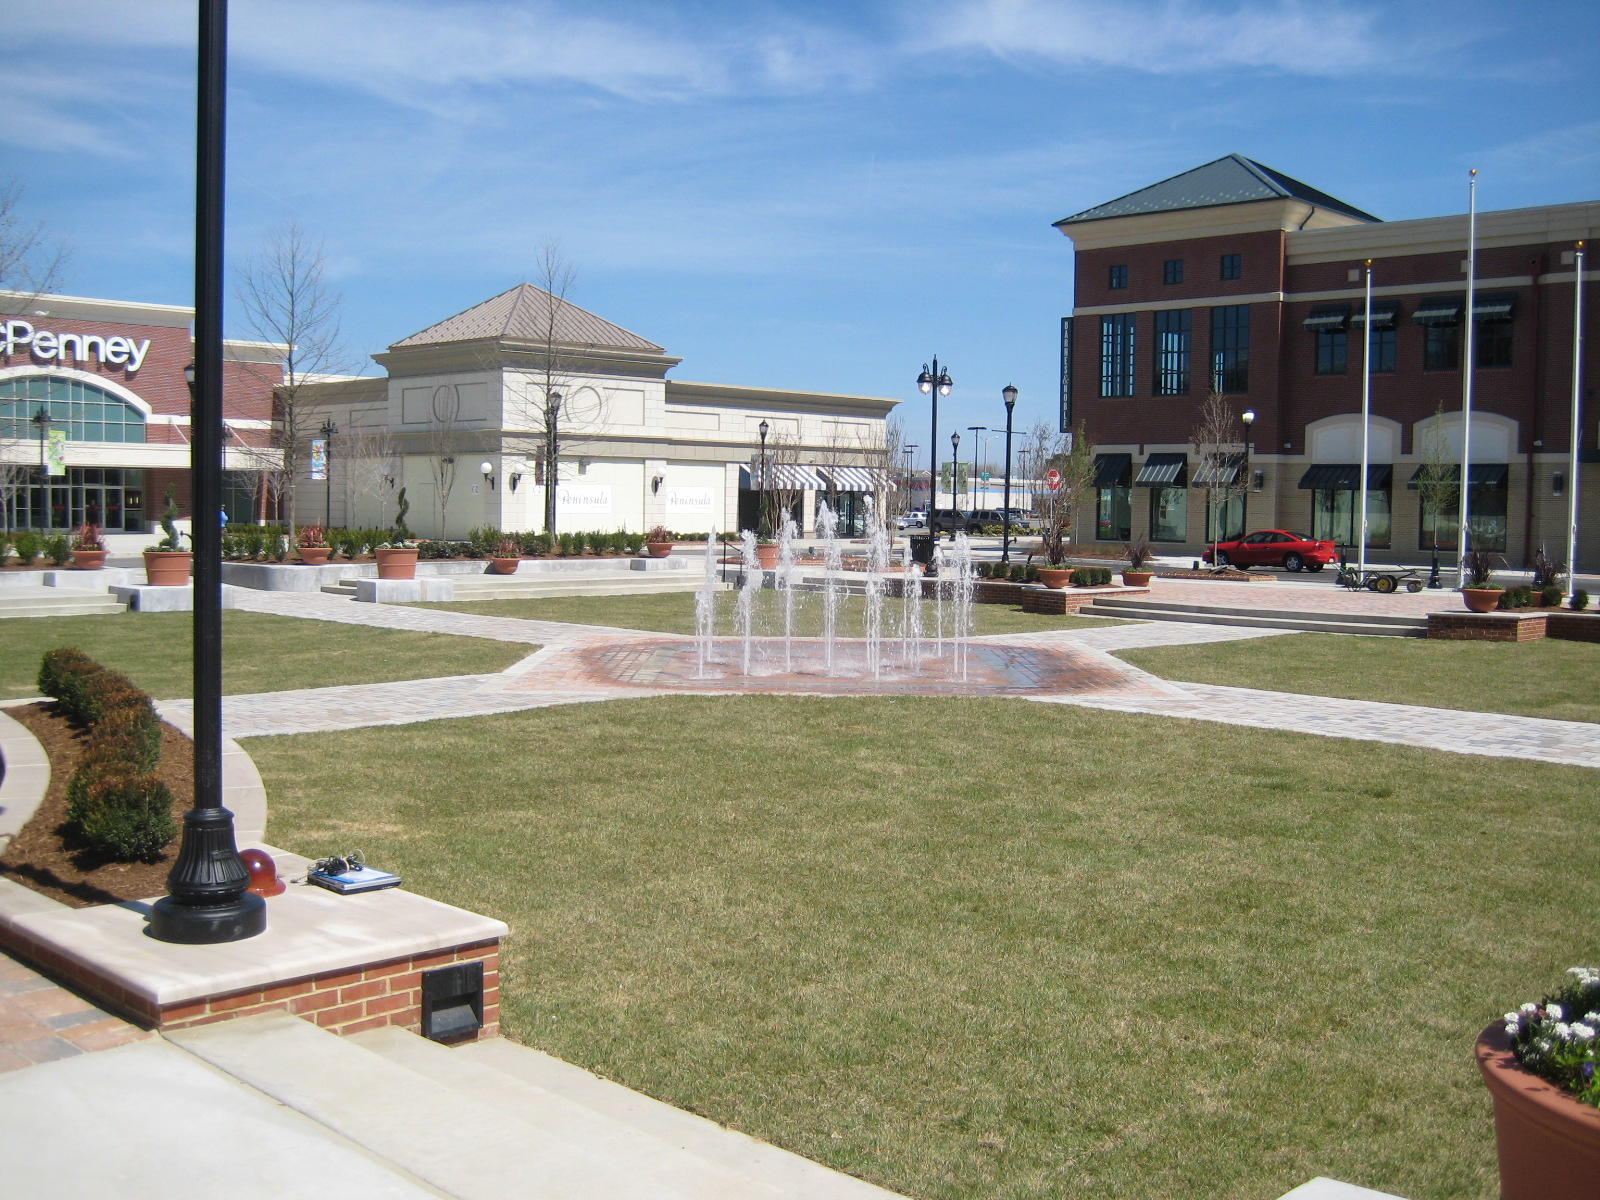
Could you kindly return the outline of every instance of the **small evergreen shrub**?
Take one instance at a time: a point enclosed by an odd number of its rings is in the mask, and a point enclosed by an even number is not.
[[[637,556],[645,553],[646,535],[639,533],[623,533],[618,535],[622,540],[624,552],[630,555]],[[705,540],[703,535],[700,540]]]
[[[1571,602],[1571,608],[1575,611],[1584,611],[1588,608],[1590,600],[1590,594],[1584,589],[1575,589]]]
[[[1073,569],[1072,584],[1078,587],[1108,586],[1112,580],[1112,570],[1107,567],[1092,566],[1088,567],[1078,566]]]
[[[71,546],[69,538],[64,533],[53,533],[43,539],[42,546],[43,553],[53,565],[60,567],[71,561]]]
[[[552,537],[547,533],[526,532],[520,535],[522,551],[526,556],[545,558],[550,557],[552,552]]]
[[[1023,563],[1010,563],[1009,577],[1010,581],[1020,583],[1027,581],[1027,565]]]
[[[1548,584],[1540,589],[1540,602],[1543,607],[1559,607],[1562,596],[1562,588],[1555,584]]]
[[[12,548],[17,557],[19,565],[28,566],[35,562],[41,552],[41,542],[39,536],[31,531],[23,530],[13,535],[12,542]]]
[[[1498,602],[1498,609],[1507,610],[1527,608],[1533,606],[1534,594],[1531,588],[1525,585],[1516,585],[1503,590]]]
[[[1039,569],[1037,565],[1031,563],[1026,565],[1024,573],[1024,582],[1029,583],[1037,583],[1039,580]]]
[[[106,774],[86,787],[82,804],[81,820],[76,823],[76,831],[89,848],[115,860],[155,862],[176,837],[177,830],[171,814],[174,799],[166,785],[152,775],[116,772]]]
[[[561,557],[571,557],[581,553],[581,540],[578,536],[571,533],[557,533],[556,538],[556,554]]]

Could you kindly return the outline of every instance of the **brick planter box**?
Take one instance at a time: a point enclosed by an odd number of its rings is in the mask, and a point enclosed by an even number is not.
[[[1022,603],[1022,597],[1029,590],[1038,586],[1018,582],[983,580],[978,580],[974,590],[974,602],[981,604],[1002,604],[1013,605]]]
[[[1427,638],[1446,640],[1474,640],[1508,642],[1524,642],[1542,639],[1547,636],[1548,615],[1544,613],[1500,612],[1478,614],[1463,612],[1429,613]]]
[[[1592,642],[1600,642],[1600,613],[1582,613],[1567,611],[1550,611],[1546,616],[1546,636],[1551,638]]]
[[[1046,615],[1066,615],[1075,614],[1083,607],[1108,596],[1131,596],[1148,594],[1150,589],[1113,586],[1108,587],[1051,589],[1030,584],[1021,591],[1020,604],[1024,612]]]

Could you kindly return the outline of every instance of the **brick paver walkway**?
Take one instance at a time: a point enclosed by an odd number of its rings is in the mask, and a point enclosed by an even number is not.
[[[1600,725],[1164,681],[1110,655],[1114,649],[1292,635],[1289,631],[1163,622],[975,638],[972,677],[957,690],[938,680],[839,681],[772,671],[752,682],[695,680],[692,641],[682,636],[373,604],[320,595],[240,593],[241,607],[287,615],[542,645],[543,649],[499,675],[480,675],[228,697],[224,703],[225,731],[232,737],[305,732],[478,715],[628,697],[742,691],[825,694],[970,694],[1002,696],[1504,757],[1600,768]],[[1194,589],[1223,603],[1272,598],[1304,612],[1315,598],[1328,611],[1405,611],[1394,604],[1440,603],[1441,593],[1406,596],[1353,595],[1334,590],[1308,597],[1306,587],[1170,581],[1169,598],[1187,603]],[[188,702],[174,701],[162,709],[185,709]]]
[[[98,1050],[107,1049],[155,1035],[123,1021],[59,985],[0,951],[0,1073]]]

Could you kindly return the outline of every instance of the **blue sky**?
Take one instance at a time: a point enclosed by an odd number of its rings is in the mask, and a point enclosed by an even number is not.
[[[1466,169],[1478,166],[1483,209],[1566,202],[1600,196],[1600,93],[1592,75],[1600,33],[1592,3],[1125,0],[925,0],[915,3],[412,0],[233,0],[228,242],[235,261],[291,216],[326,241],[355,360],[530,276],[536,247],[553,237],[580,272],[574,300],[683,356],[676,378],[900,396],[913,441],[926,441],[926,408],[912,380],[936,351],[957,381],[941,425],[1004,424],[998,389],[1011,380],[1021,391],[1017,424],[1054,417],[1058,320],[1071,306],[1071,248],[1050,221],[1235,150],[1391,220],[1464,210]],[[191,302],[193,15],[180,0],[7,0],[0,171],[27,185],[26,208],[72,246],[69,293],[183,304]]]

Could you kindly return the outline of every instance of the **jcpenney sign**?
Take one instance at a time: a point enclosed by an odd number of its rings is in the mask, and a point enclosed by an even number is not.
[[[140,370],[151,343],[149,338],[138,341],[120,336],[104,337],[100,335],[37,330],[28,321],[12,319],[5,322],[5,352],[8,356],[18,353],[21,347],[26,346],[34,359],[47,362],[87,360],[92,353],[103,364],[126,365],[130,373]]]

